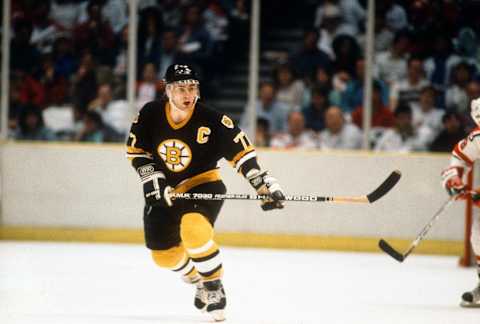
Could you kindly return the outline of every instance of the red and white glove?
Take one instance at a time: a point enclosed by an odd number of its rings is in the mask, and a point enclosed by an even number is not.
[[[442,172],[442,177],[443,179],[442,184],[445,189],[450,196],[456,196],[455,200],[456,199],[465,199],[467,194],[467,186],[463,183],[462,179],[463,169],[456,167],[450,167]]]

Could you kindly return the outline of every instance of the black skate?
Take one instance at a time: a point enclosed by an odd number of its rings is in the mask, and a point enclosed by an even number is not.
[[[202,281],[200,281],[196,283],[196,291],[194,301],[194,306],[201,311],[204,312],[206,311],[207,301],[207,291]]]
[[[185,276],[181,277],[186,283],[190,284],[194,284],[196,287],[196,289],[194,301],[194,306],[198,309],[203,312],[206,310],[207,297],[207,293],[202,281],[202,277],[197,274],[191,277]]]
[[[465,292],[462,296],[462,302],[461,302],[460,306],[470,308],[480,308],[480,283],[479,283],[476,288],[471,291],[467,292]]]
[[[211,314],[215,321],[221,321],[225,320],[224,312],[226,305],[226,298],[224,289],[221,280],[217,279],[218,280],[208,281],[203,283],[206,291],[206,298],[207,296],[206,303],[207,303],[206,310],[209,314]]]

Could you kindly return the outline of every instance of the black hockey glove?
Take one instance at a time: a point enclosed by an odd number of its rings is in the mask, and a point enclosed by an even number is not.
[[[155,170],[154,164],[148,164],[138,168],[137,170],[141,178],[143,186],[145,201],[147,205],[155,206],[168,207],[172,206],[172,202],[170,198],[170,193],[173,189],[167,185],[164,173],[160,171]]]
[[[261,172],[257,170],[253,170],[248,173],[253,173],[247,175],[247,179],[259,195],[267,195],[268,199],[262,200],[261,208],[265,211],[276,209],[281,209],[284,207],[282,202],[285,200],[284,194],[277,180],[273,177],[269,175],[267,171]]]

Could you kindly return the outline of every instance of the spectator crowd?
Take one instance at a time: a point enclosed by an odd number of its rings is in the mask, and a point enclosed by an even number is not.
[[[130,108],[125,99],[127,66],[128,15],[127,0],[12,0],[9,123],[10,137],[14,139],[101,142],[123,141],[127,135],[130,122],[143,104],[163,95],[164,87],[162,80],[166,67],[175,62],[186,62],[193,65],[201,72],[202,93],[213,94],[226,65],[247,42],[250,0],[139,0],[139,17],[137,50],[136,105]],[[448,151],[475,126],[469,116],[469,102],[480,95],[480,22],[474,13],[480,10],[479,1],[383,0],[376,2],[371,129],[368,138],[374,150],[403,152],[420,151]],[[306,17],[301,17],[305,31],[299,48],[277,60],[270,79],[261,83],[257,105],[257,131],[255,140],[258,146],[279,148],[334,149],[361,149],[363,136],[363,96],[365,69],[365,0],[305,0]],[[241,126],[248,126],[244,115],[240,121]]]
[[[372,148],[377,151],[411,152],[416,151],[448,151],[474,127],[469,114],[469,102],[480,95],[480,56],[478,36],[480,31],[480,23],[472,13],[480,9],[479,1],[384,0],[376,2],[375,23],[374,57],[371,111],[371,129],[367,137]],[[325,0],[314,3],[314,12],[303,36],[303,42],[299,49],[278,59],[269,79],[260,86],[257,108],[257,123],[256,144],[277,148],[356,149],[362,148],[363,130],[363,110],[365,66],[364,51],[366,39],[365,35],[366,1],[358,0]],[[246,126],[246,119],[243,115],[242,124]]]
[[[230,36],[249,19],[244,1],[222,0],[191,1],[185,0],[138,0],[138,28],[136,92],[136,105],[130,108],[126,99],[128,24],[128,0],[12,0],[11,19],[9,117],[9,136],[13,139],[103,142],[122,142],[127,135],[131,121],[142,105],[163,95],[164,85],[162,80],[167,66],[175,62],[184,62],[196,67],[202,78],[202,91],[208,93],[222,71]]]

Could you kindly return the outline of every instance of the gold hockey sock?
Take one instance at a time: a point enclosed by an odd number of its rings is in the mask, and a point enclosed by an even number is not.
[[[156,264],[161,267],[180,273],[184,278],[184,280],[188,282],[193,276],[197,274],[193,264],[190,258],[187,254],[183,246],[177,246],[166,250],[152,250],[152,257]]]
[[[180,230],[180,234],[184,245],[188,254],[193,262],[195,268],[204,280],[214,280],[219,278],[223,275],[222,265],[220,257],[218,245],[213,240],[213,228],[206,218],[201,213],[188,213],[182,216]]]

